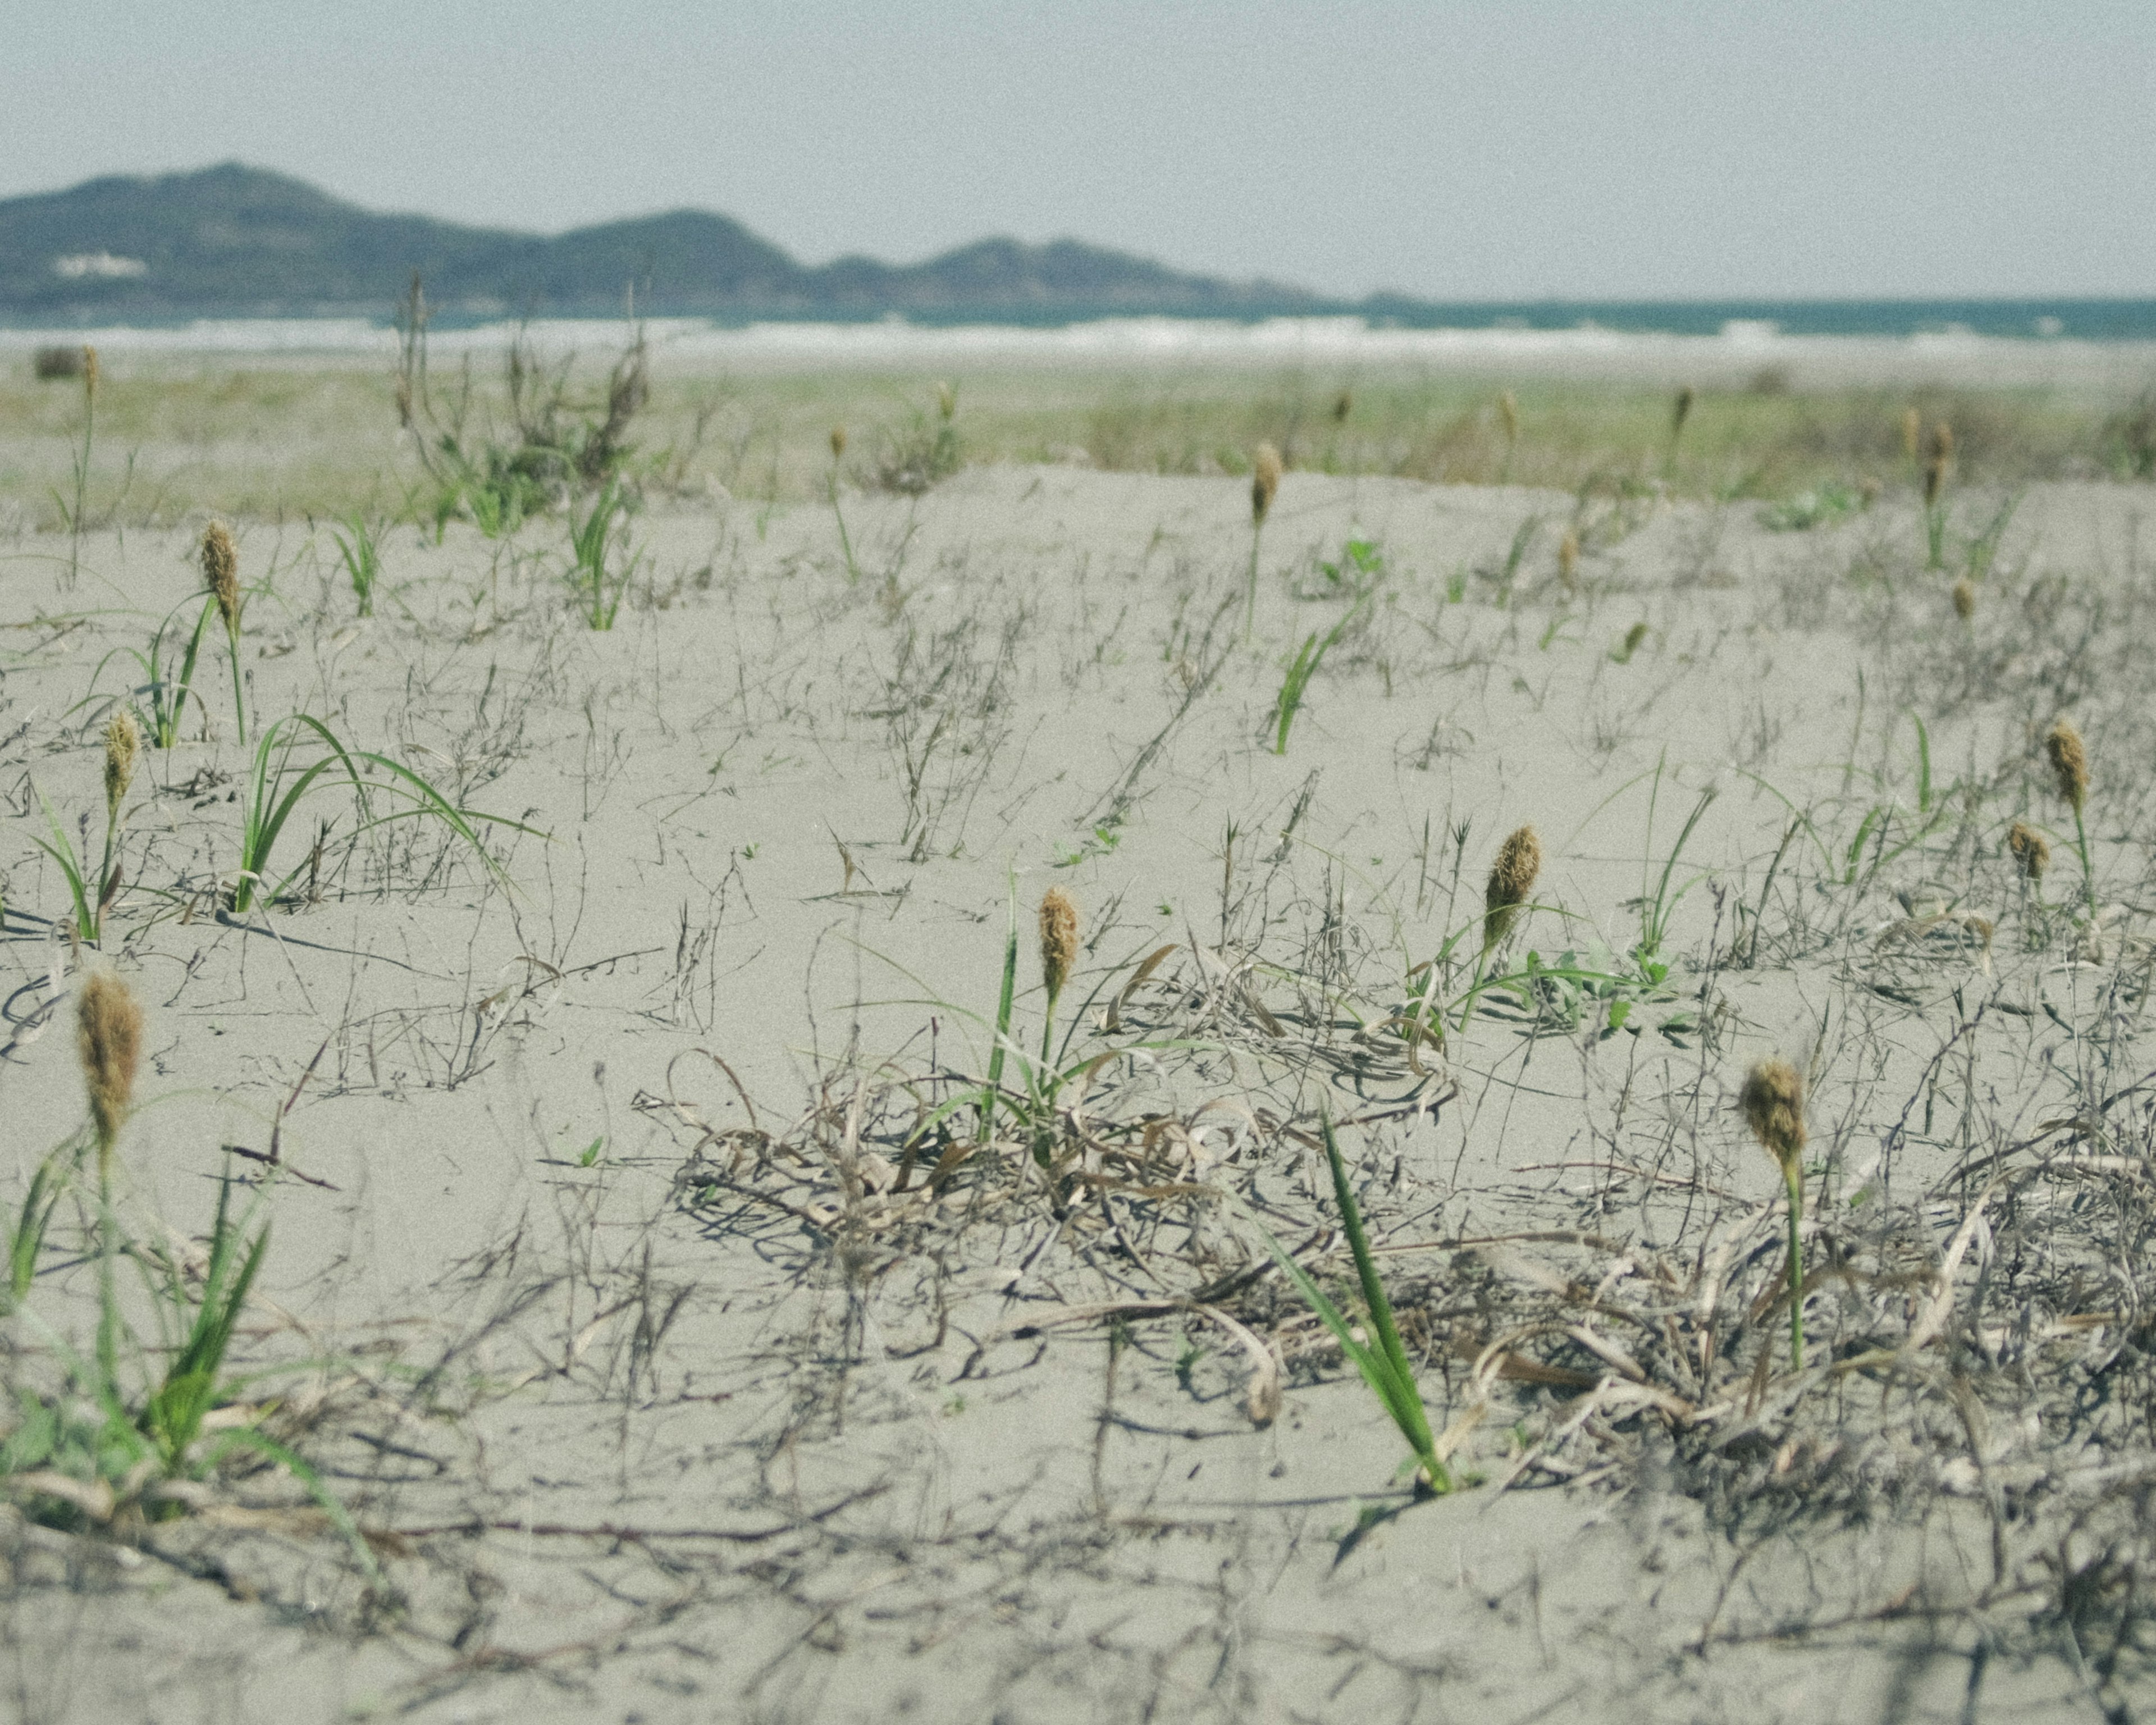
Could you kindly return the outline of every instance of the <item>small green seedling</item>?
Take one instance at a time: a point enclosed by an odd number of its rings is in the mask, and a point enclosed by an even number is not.
[[[1316,674],[1327,651],[1334,644],[1369,600],[1368,592],[1356,600],[1347,613],[1322,637],[1315,631],[1306,637],[1287,669],[1275,704],[1276,727],[1274,753],[1285,755],[1294,717],[1302,705],[1308,684]]]
[[[350,536],[333,531],[331,536],[339,547],[340,557],[352,583],[360,617],[371,617],[373,614],[373,595],[379,572],[379,554],[371,530],[362,516],[356,512],[345,519],[343,524]]]
[[[588,624],[595,631],[611,630],[637,561],[628,557],[617,575],[609,575],[608,564],[618,542],[625,550],[629,506],[617,481],[609,480],[600,490],[581,519],[572,514],[570,526],[572,556],[571,583]]]

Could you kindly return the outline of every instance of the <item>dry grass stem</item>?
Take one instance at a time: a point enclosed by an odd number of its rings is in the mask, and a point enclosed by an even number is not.
[[[1792,1369],[1801,1370],[1804,1358],[1802,1214],[1803,1206],[1803,1153],[1806,1141],[1803,1079],[1793,1065],[1778,1057],[1757,1062],[1748,1072],[1740,1091],[1739,1103],[1753,1133],[1779,1164],[1788,1196],[1788,1271]]]

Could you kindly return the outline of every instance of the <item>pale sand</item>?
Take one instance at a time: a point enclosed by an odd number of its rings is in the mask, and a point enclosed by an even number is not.
[[[1157,944],[1183,991],[1207,986],[1199,948],[1272,963],[1250,988],[1291,1025],[1215,1013],[1216,1053],[1171,1060],[1127,1110],[1240,1097],[1436,1098],[1389,1067],[1363,1086],[1315,978],[1378,996],[1445,932],[1454,822],[1470,822],[1455,923],[1513,825],[1539,826],[1549,857],[1526,945],[1623,953],[1644,865],[1666,855],[1697,791],[1719,786],[1676,883],[1712,870],[1681,901],[1666,952],[1727,953],[1789,822],[1760,779],[1818,814],[1825,858],[1798,839],[1758,967],[1705,973],[1712,1043],[1477,1026],[1455,1051],[1448,1104],[1351,1136],[1377,1231],[1397,1240],[1495,1233],[1601,1213],[1603,1230],[1696,1259],[1703,1192],[1767,1213],[1778,1189],[1729,1103],[1746,1060],[1809,1051],[1826,1025],[1815,1145],[1846,1176],[1840,1201],[1873,1176],[1881,1137],[1935,1093],[1954,993],[2022,1003],[1965,1042],[1983,1124],[2014,1137],[2082,1105],[2087,1046],[2025,1014],[2097,985],[2022,950],[1997,831],[2015,812],[2059,822],[2040,773],[1998,778],[1969,842],[1947,829],[1845,892],[1828,867],[1870,799],[1914,803],[1914,729],[1902,709],[1923,701],[1940,786],[2032,756],[2028,728],[2069,701],[2096,741],[2109,897],[2139,892],[2149,828],[2146,670],[2132,683],[2122,633],[2151,578],[2143,489],[2049,485],[2022,501],[1987,579],[1971,634],[1916,566],[1913,505],[1892,496],[1839,528],[1774,535],[1751,506],[1641,505],[1621,523],[1597,506],[1578,593],[1556,581],[1569,497],[1290,475],[1267,525],[1255,646],[1239,645],[1246,494],[1232,480],[972,470],[916,504],[848,494],[861,580],[850,584],[829,510],[667,510],[636,523],[648,577],[618,627],[594,635],[567,614],[559,526],[385,538],[382,615],[357,620],[326,533],[241,523],[253,711],[309,712],[551,835],[504,839],[512,892],[405,822],[368,836],[321,903],[221,924],[153,891],[205,888],[234,864],[239,770],[220,643],[201,674],[213,737],[146,762],[114,957],[146,1004],[147,1102],[124,1140],[136,1232],[205,1225],[218,1145],[257,1147],[318,1049],[284,1134],[252,1358],[331,1359],[329,1413],[295,1440],[376,1530],[411,1609],[400,1625],[361,1622],[360,1586],[335,1540],[177,1523],[158,1537],[172,1562],[8,1524],[8,1715],[26,1719],[1743,1718],[2078,1717],[2089,1697],[2035,1592],[1969,1609],[1992,1580],[1992,1524],[1969,1462],[1919,1455],[1865,1513],[1732,1524],[1636,1409],[1571,1455],[1598,1484],[1534,1470],[1501,1494],[1512,1435],[1562,1424],[1566,1405],[1515,1382],[1460,1453],[1481,1487],[1406,1512],[1334,1565],[1355,1499],[1381,1497],[1402,1446],[1365,1389],[1303,1324],[1284,1413],[1255,1430],[1241,1407],[1247,1362],[1216,1328],[1140,1322],[1112,1381],[1099,1322],[1009,1332],[1088,1301],[1129,1296],[1072,1249],[1039,1194],[1009,1231],[952,1232],[937,1254],[868,1248],[834,1259],[821,1235],[767,1205],[701,1230],[674,1190],[698,1132],[667,1098],[724,1131],[747,1125],[720,1055],[773,1128],[885,1056],[980,1069],[947,1002],[988,1012],[1004,942],[1007,870],[1026,918],[1044,886],[1077,899],[1088,941],[1065,1019]],[[42,788],[66,822],[100,802],[100,706],[80,706],[108,654],[190,589],[192,535],[135,532],[88,542],[70,593],[64,540],[4,547],[10,1018],[30,1025],[65,891],[33,850]],[[1293,645],[1346,608],[1316,568],[1353,533],[1381,543],[1390,573],[1313,685],[1283,758],[1255,746]],[[63,1000],[55,1029],[18,1033],[5,1081],[18,1168],[76,1130],[83,1115]],[[1905,962],[1878,940],[1937,898],[1996,921],[1988,968],[1972,947]],[[2066,1435],[1994,1415],[1984,1466],[2057,1483]],[[2037,1584],[2071,1507],[2062,1486],[2004,1535],[2005,1574]],[[1942,1119],[1898,1146],[1892,1197],[1912,1199],[1964,1153]],[[1287,1178],[1310,1159],[1215,1134],[1314,1226],[1332,1201]],[[85,1336],[91,1277],[55,1264],[33,1300],[47,1322]],[[2148,1065],[2139,1019],[2119,1009],[2104,1093]],[[1674,1196],[1575,1165],[1671,1155]],[[342,794],[301,807],[280,858],[295,865]],[[1501,606],[1494,573],[1530,516],[1543,522]],[[1402,1275],[1473,1279],[1451,1251],[1394,1259]],[[1554,1247],[1498,1265],[1502,1277],[1577,1272]],[[1030,934],[1021,942],[1021,1026],[1039,1026]],[[1466,1391],[1458,1365],[1426,1377],[1441,1418]],[[1120,828],[1091,839],[1146,745]],[[528,1530],[600,1526],[692,1537],[607,1538]],[[267,1476],[234,1488],[249,1501],[300,1502]],[[1923,1214],[1942,1242],[1966,1207],[1943,1198]],[[1995,500],[1958,499],[1956,532],[1974,531]],[[2104,1694],[2146,1695],[2130,1656]],[[2052,886],[2069,898],[2076,874],[2057,845]],[[1627,664],[1611,652],[1636,621],[1646,636]]]

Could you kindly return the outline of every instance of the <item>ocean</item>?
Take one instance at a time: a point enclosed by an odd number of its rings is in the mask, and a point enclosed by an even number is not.
[[[726,321],[712,318],[653,316],[644,326],[654,352],[694,370],[829,367],[906,368],[976,364],[1428,366],[1438,369],[1596,376],[1772,377],[1778,369],[1806,385],[1929,377],[2004,383],[2112,385],[2156,376],[2156,299],[2061,300],[1521,302],[1404,306],[1398,317],[1374,301],[1364,315],[1228,319],[1112,316],[1064,323],[905,320]],[[398,336],[387,317],[223,317],[99,327],[0,327],[0,353],[24,353],[43,345],[90,343],[116,357],[280,363],[388,362]],[[603,353],[619,347],[626,328],[619,319],[486,320],[439,316],[429,330],[437,357],[499,352],[520,328],[543,353]]]

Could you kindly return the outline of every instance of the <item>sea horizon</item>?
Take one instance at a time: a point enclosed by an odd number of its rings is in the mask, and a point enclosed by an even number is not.
[[[637,319],[654,354],[690,370],[944,367],[1419,367],[1455,372],[1668,379],[1764,388],[1913,382],[2137,390],[2156,382],[2156,299],[1487,301],[1430,309],[1451,315],[1410,321],[1372,313],[1240,317],[1111,315],[1055,320],[774,317],[756,320],[649,314]],[[23,356],[44,346],[82,343],[141,362],[348,365],[393,360],[399,334],[386,309],[378,316],[346,311],[307,316],[214,316],[80,324],[0,321],[0,352]],[[430,317],[429,343],[442,357],[498,352],[521,334],[538,352],[555,357],[618,351],[629,326],[624,317],[516,317],[467,306]]]
[[[1100,305],[1047,306],[1029,313],[1005,307],[826,314],[782,305],[726,314],[654,303],[637,309],[646,323],[731,332],[778,328],[829,329],[996,330],[1035,332],[1132,326],[1249,329],[1322,326],[1381,333],[1575,332],[1741,338],[1755,335],[1883,339],[1974,336],[2002,341],[2156,341],[2156,296],[1501,299],[1430,301],[1382,293],[1317,310],[1260,306],[1233,314],[1194,314]],[[221,330],[314,331],[328,341],[354,340],[359,330],[388,331],[396,326],[396,307],[387,299],[377,306],[342,303],[308,307],[204,306],[151,316],[26,317],[0,312],[0,337],[75,336],[91,330],[160,335]],[[493,300],[435,306],[429,324],[436,335],[519,326],[545,327],[619,323],[620,317],[518,310]]]

